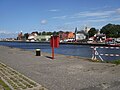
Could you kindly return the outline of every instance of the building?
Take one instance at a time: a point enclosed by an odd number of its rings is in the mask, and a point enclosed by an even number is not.
[[[67,35],[67,39],[73,39],[74,37],[74,33],[72,32],[68,32]]]
[[[67,39],[67,34],[64,32],[59,32],[59,34],[60,40],[64,40]]]
[[[38,35],[36,38],[37,41],[50,41],[51,36],[49,35]]]
[[[95,34],[94,37],[96,42],[105,42],[106,39],[106,35],[104,34]]]
[[[28,41],[36,41],[38,39],[36,37],[38,36],[37,33],[33,32],[34,33],[29,34],[28,39]]]
[[[36,36],[30,35],[29,34],[28,41],[36,41]]]
[[[87,41],[87,43],[94,43],[94,37],[90,37]]]
[[[72,32],[60,32],[59,34],[60,40],[73,39],[74,39],[74,33]]]
[[[75,41],[79,41],[84,40],[87,38],[87,33],[86,35],[85,31],[81,30],[82,31],[78,31],[76,27],[75,30],[75,37],[74,35]]]
[[[99,30],[98,33],[94,35],[94,40],[97,42],[105,42],[106,38],[106,35],[105,34],[101,34]]]
[[[76,35],[76,39],[77,41],[86,39],[86,36],[82,33],[77,33]]]
[[[18,32],[18,37],[17,38],[18,40],[22,40],[23,35],[22,32],[22,30],[19,34]]]

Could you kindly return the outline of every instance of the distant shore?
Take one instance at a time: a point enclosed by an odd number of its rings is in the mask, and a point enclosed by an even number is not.
[[[111,44],[97,43],[87,43],[73,42],[61,42],[60,45],[64,44],[69,45],[83,45],[96,46],[105,46],[112,47],[110,46],[115,47],[120,47],[120,43],[118,44]],[[25,43],[49,43],[51,42],[42,41],[38,42],[38,41],[31,42],[25,41],[0,41],[1,42],[12,42]]]

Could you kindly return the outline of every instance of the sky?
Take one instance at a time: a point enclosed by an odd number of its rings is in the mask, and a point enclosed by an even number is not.
[[[80,30],[84,28],[85,26],[90,27],[95,27],[96,29],[100,29],[104,26],[109,23],[116,24],[120,24],[120,0],[0,0],[0,38],[9,35],[7,36],[15,37],[15,35],[22,31],[24,33],[30,33],[34,31],[42,32],[43,31],[47,31],[45,32],[52,31],[70,31],[74,32],[76,26],[77,27],[79,31]]]

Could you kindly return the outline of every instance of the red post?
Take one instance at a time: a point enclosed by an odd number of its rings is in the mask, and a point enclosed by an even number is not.
[[[51,36],[50,44],[52,48],[52,59],[54,59],[54,48],[58,48],[59,46],[59,36]]]
[[[52,59],[54,59],[54,36],[52,39],[52,46],[53,44],[52,49]]]

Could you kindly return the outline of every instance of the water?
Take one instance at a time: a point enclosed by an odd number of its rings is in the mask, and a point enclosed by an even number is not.
[[[77,56],[91,58],[92,56],[92,52],[93,48],[92,50],[91,46],[87,45],[69,45],[63,44],[62,46],[61,44],[59,48],[55,48],[55,53],[60,54],[68,55]],[[32,51],[36,49],[41,49],[42,52],[46,52],[51,53],[51,48],[49,43],[40,43],[34,42],[36,43],[26,42],[28,43],[24,42],[0,42],[0,46],[1,45],[12,47],[20,48],[28,50],[32,50]],[[105,49],[106,48],[102,49],[98,48],[97,51],[102,54],[120,54],[120,49],[109,49],[111,48]],[[120,56],[116,57],[117,56],[108,56],[110,57],[106,56],[102,56],[103,60],[116,60],[120,59]],[[100,58],[98,57],[97,57],[98,59]]]

